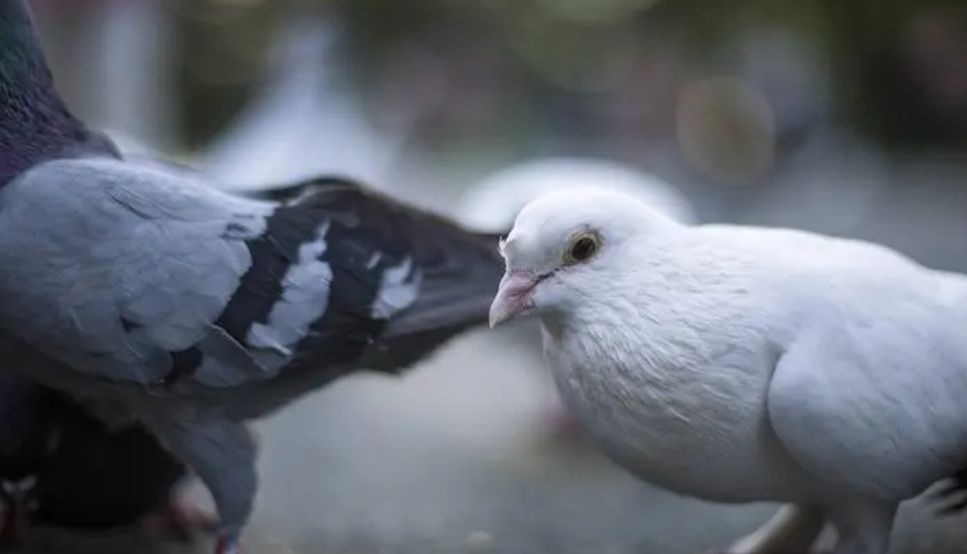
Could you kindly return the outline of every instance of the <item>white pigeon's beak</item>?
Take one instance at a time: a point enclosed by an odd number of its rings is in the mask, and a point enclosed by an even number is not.
[[[503,276],[496,295],[491,305],[489,313],[489,320],[490,328],[493,328],[520,315],[526,310],[533,307],[533,293],[539,279],[536,275],[518,272],[508,272]]]

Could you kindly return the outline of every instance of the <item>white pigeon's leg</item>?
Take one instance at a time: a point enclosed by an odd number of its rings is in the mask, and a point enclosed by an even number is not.
[[[820,508],[794,505],[786,505],[781,507],[771,519],[752,533],[735,542],[726,552],[733,554],[805,554],[809,553],[818,536],[824,529],[826,522],[825,512]]]
[[[190,419],[153,421],[149,424],[164,445],[177,457],[189,466],[209,489],[217,509],[220,521],[216,554],[240,554],[240,541],[241,535],[251,515],[258,486],[256,463],[257,448],[253,437],[244,424],[228,420],[218,416],[209,415]]]
[[[829,514],[830,520],[838,531],[839,539],[831,554],[884,554],[888,551],[890,537],[898,505],[894,502],[887,502],[871,499],[849,499],[829,504]]]

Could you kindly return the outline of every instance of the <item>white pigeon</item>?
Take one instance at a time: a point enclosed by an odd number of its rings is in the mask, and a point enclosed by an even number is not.
[[[833,554],[882,554],[887,551],[897,505],[967,466],[967,285],[965,276],[930,270],[883,246],[792,230],[721,225],[687,226],[668,219],[630,196],[608,191],[575,189],[545,196],[525,206],[501,247],[507,268],[489,315],[493,327],[526,312],[538,315],[542,323],[545,352],[566,405],[605,454],[643,479],[677,493],[723,503],[770,501],[795,504],[800,518],[824,518],[839,534]]]

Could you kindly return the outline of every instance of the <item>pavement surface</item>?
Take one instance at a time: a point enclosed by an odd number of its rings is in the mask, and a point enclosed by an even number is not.
[[[400,380],[371,375],[356,375],[312,396],[258,425],[262,449],[262,489],[256,515],[246,539],[246,554],[431,554],[435,553],[560,554],[696,554],[724,546],[768,519],[775,506],[719,506],[678,497],[641,483],[586,448],[553,441],[547,434],[546,414],[557,402],[536,350],[507,334],[480,332],[456,341],[433,359]],[[903,510],[895,536],[894,553],[957,553],[967,551],[967,522],[957,518],[939,524],[914,502]],[[31,553],[97,554],[124,553],[152,554],[209,553],[210,543],[202,538],[191,547],[153,544],[127,534],[87,537],[39,532]]]

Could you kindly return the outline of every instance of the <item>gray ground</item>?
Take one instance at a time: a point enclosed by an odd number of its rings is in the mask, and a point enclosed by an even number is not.
[[[679,498],[640,483],[589,451],[567,448],[546,439],[542,418],[554,401],[546,376],[530,351],[506,337],[480,333],[458,341],[400,382],[373,376],[354,377],[313,396],[259,426],[263,448],[262,465],[263,487],[257,515],[246,540],[248,554],[404,553],[609,554],[697,554],[709,548],[722,547],[768,518],[772,506],[725,507]],[[943,525],[924,522],[924,511],[913,504],[902,513],[893,552],[944,553],[963,552],[967,529],[962,519]],[[90,540],[47,536],[36,551],[154,553],[147,545],[120,538]],[[173,554],[183,551],[172,545],[155,551]],[[208,553],[209,544],[199,541],[198,552]]]

